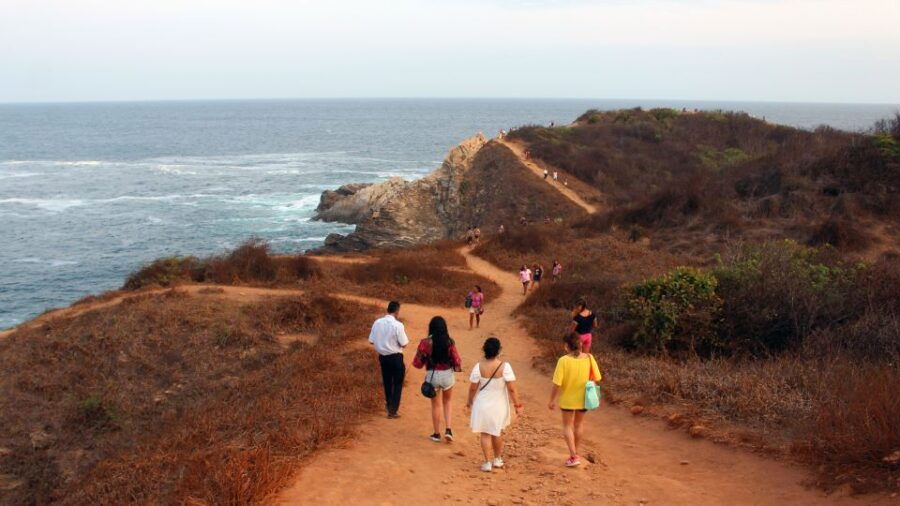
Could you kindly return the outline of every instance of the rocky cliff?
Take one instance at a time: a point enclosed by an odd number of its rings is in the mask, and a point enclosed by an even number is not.
[[[356,230],[346,236],[330,234],[320,251],[336,252],[362,250],[377,247],[399,247],[461,236],[469,225],[478,224],[488,233],[503,223],[509,226],[523,216],[531,220],[565,217],[582,213],[578,208],[528,171],[507,147],[477,134],[451,149],[440,167],[425,177],[410,182],[397,177],[375,185],[353,184],[323,192],[315,219],[356,224]]]

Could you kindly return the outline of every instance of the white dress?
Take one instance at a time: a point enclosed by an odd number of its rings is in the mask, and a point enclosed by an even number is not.
[[[516,381],[516,377],[509,363],[505,363],[486,387],[478,391],[473,402],[470,425],[473,432],[490,434],[494,436],[500,436],[503,429],[511,424],[511,414],[510,401],[506,382]],[[489,378],[481,376],[479,363],[475,363],[470,376],[470,383],[478,383],[479,389],[487,383]]]

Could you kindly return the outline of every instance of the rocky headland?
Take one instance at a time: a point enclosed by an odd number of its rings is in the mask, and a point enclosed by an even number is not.
[[[533,175],[510,148],[479,133],[463,141],[449,151],[440,167],[421,179],[407,181],[399,177],[377,184],[348,184],[323,193],[314,219],[357,225],[355,231],[347,235],[330,234],[317,252],[343,252],[385,247],[402,247],[462,236],[468,226],[477,225],[486,230],[494,230],[501,224],[509,225],[522,216],[530,221],[563,218],[584,213],[577,206]]]

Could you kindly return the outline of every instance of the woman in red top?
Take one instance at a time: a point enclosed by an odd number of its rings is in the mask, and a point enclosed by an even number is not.
[[[451,399],[452,395],[452,388],[455,382],[454,372],[461,371],[461,360],[454,342],[449,335],[446,322],[442,317],[436,316],[429,322],[429,337],[420,341],[413,363],[416,368],[426,367],[426,380],[434,386],[439,393],[431,399],[432,417],[434,433],[429,438],[437,443],[441,441],[440,429],[442,424],[442,414],[445,425],[444,439],[449,443],[454,439],[451,427],[452,413]]]

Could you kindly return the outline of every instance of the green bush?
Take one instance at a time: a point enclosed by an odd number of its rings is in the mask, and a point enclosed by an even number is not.
[[[690,352],[708,355],[714,353],[719,347],[715,328],[722,302],[716,293],[717,280],[712,274],[690,267],[679,267],[670,273],[632,285],[626,289],[625,320],[637,329],[624,344],[640,351],[661,354]]]
[[[723,299],[722,314],[719,332],[725,345],[733,352],[748,352],[754,355],[761,355],[794,347],[802,343],[813,331],[843,322],[859,313],[858,302],[850,294],[861,267],[843,262],[832,247],[810,248],[791,241],[744,245],[724,260],[720,259],[713,273],[718,280],[717,294]]]

